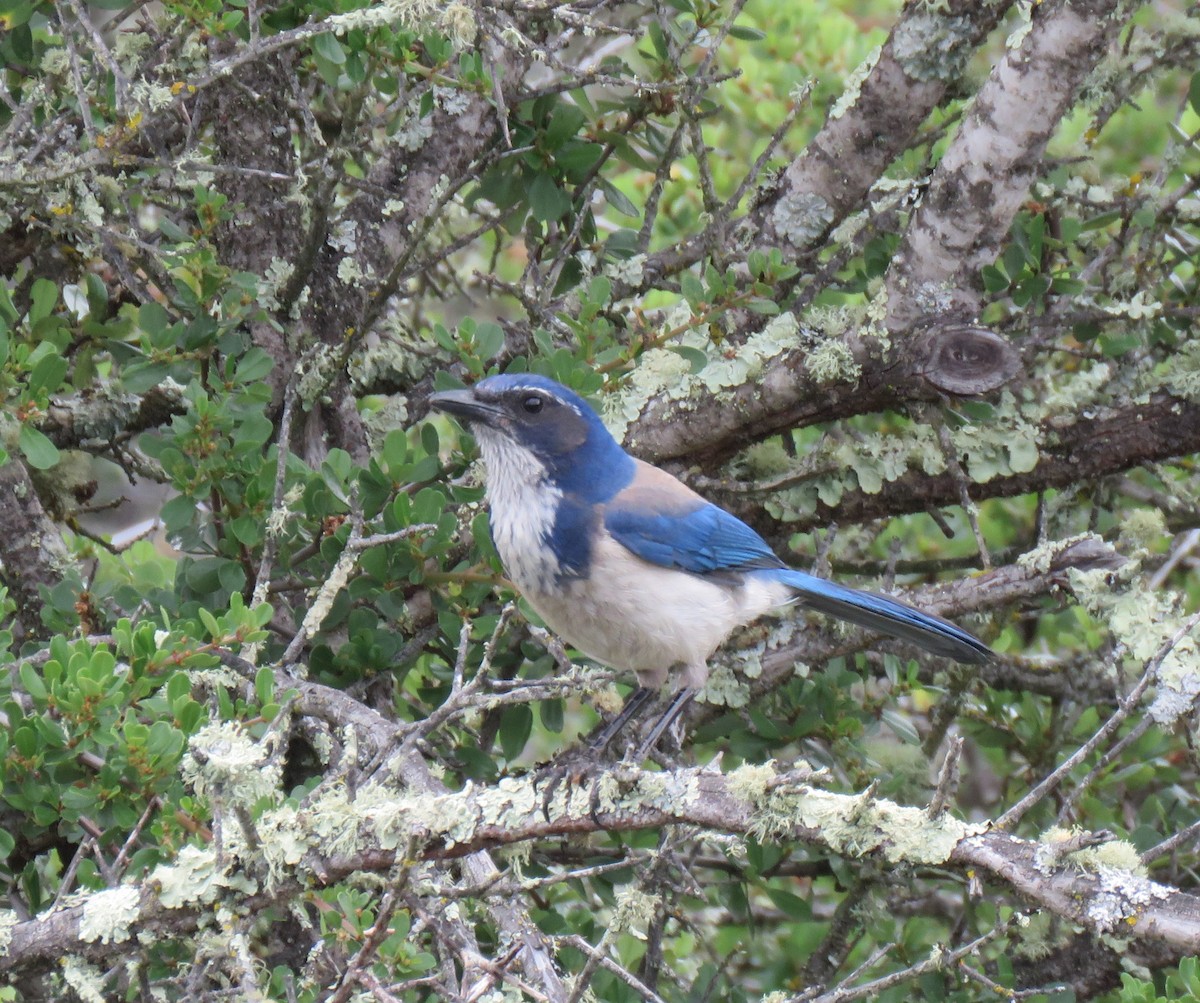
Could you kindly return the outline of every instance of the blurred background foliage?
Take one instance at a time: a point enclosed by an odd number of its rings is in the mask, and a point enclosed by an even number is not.
[[[807,143],[901,12],[899,3],[749,1],[732,23],[728,5],[696,0],[612,11],[610,36],[578,30],[558,50],[544,40],[563,26],[549,17],[511,31],[556,53],[508,91],[504,135],[461,173],[435,176],[419,219],[381,194],[378,226],[402,219],[408,238],[386,274],[361,267],[369,226],[344,212],[361,194],[378,194],[377,164],[435,141],[442,120],[494,95],[497,52],[472,47],[479,10],[467,4],[419,5],[384,24],[352,0],[55,3],[0,0],[0,266],[0,448],[21,466],[66,545],[33,609],[11,580],[0,620],[0,873],[16,917],[37,915],[70,895],[141,877],[189,843],[211,844],[214,806],[184,782],[186,742],[210,721],[233,722],[256,739],[288,726],[289,700],[268,667],[246,679],[222,657],[231,651],[264,668],[290,660],[402,724],[426,720],[449,696],[457,665],[473,673],[487,656],[495,680],[546,680],[558,668],[540,633],[500,611],[512,597],[488,540],[472,443],[445,419],[422,420],[424,395],[502,369],[551,374],[607,408],[657,348],[674,352],[684,373],[740,358],[752,329],[791,309],[812,329],[836,331],[864,316],[898,245],[897,215],[866,215],[857,234],[825,242],[799,265],[777,254],[704,261],[663,279],[640,276],[642,257],[696,237],[731,197],[745,210]],[[1048,162],[995,263],[983,269],[984,322],[1018,342],[1041,384],[945,409],[974,483],[1034,467],[1019,427],[1058,388],[1064,415],[1084,406],[1076,377],[1128,398],[1162,385],[1200,395],[1194,325],[1200,75],[1161,54],[1198,27],[1179,4],[1146,4],[1053,141]],[[626,866],[548,885],[526,903],[544,931],[600,941],[632,879],[673,860],[650,884],[666,904],[651,935],[631,926],[607,945],[628,971],[663,971],[662,998],[749,1000],[835,980],[872,958],[871,975],[904,969],[942,945],[1004,930],[976,959],[1000,994],[1026,986],[1037,961],[1071,941],[1071,924],[1045,914],[1011,925],[1023,903],[1009,893],[970,894],[966,877],[835,857],[813,848],[724,841],[670,830],[533,846],[521,865],[525,878],[623,860]],[[928,671],[905,653],[855,653],[803,666],[763,702],[707,709],[683,755],[726,765],[801,757],[830,769],[834,786],[924,805],[937,746],[950,729],[968,739],[958,810],[970,819],[994,818],[1099,728],[1135,666],[1101,614],[1058,592],[966,620],[1030,678],[1093,673],[1108,685],[993,687],[960,671]],[[698,487],[725,504],[745,482],[785,481],[801,461],[822,469],[754,498],[787,559],[859,583],[957,581],[980,569],[979,544],[961,507],[825,526],[821,507],[933,463],[926,412],[914,408],[810,424],[752,444]],[[1194,528],[1200,489],[1192,456],[1095,482],[978,502],[977,524],[993,562],[1003,565],[1046,541],[1097,532],[1179,600],[1146,619],[1200,607]],[[1192,721],[1165,729],[1139,713],[1123,728],[1130,744],[1072,802],[1047,798],[1018,827],[1033,837],[1055,824],[1111,830],[1146,851],[1200,815]],[[571,691],[450,719],[427,739],[449,786],[491,782],[552,756],[615,704],[611,678],[597,669],[591,699]],[[1023,13],[1017,5],[888,176],[918,190]],[[299,905],[328,958],[350,957],[376,919],[373,884],[355,879],[305,891]],[[307,952],[278,943],[293,911],[272,905],[250,932],[266,999],[326,999]],[[440,963],[428,926],[397,910],[376,962],[404,999],[437,998],[419,979]],[[147,987],[178,987],[195,956],[183,939],[139,948],[139,972],[96,969],[105,990],[133,1000]],[[280,102],[285,166],[237,169],[241,102]],[[299,801],[331,776],[342,736],[291,730],[283,795]],[[1122,973],[1111,1000],[1192,999],[1198,979],[1193,961]],[[981,999],[983,983],[953,969],[879,991],[882,1001]],[[1195,845],[1152,863],[1156,879],[1195,888]],[[353,536],[392,535],[363,553],[341,589],[326,586]],[[612,1003],[642,998],[612,971],[595,971],[590,991]],[[258,73],[264,40],[288,36],[286,73]],[[266,239],[264,215],[281,207],[273,229],[301,233],[287,259]],[[330,247],[345,254],[324,287],[302,271]],[[321,420],[352,398],[362,441]],[[478,905],[463,901],[484,949],[503,950]],[[788,114],[796,116],[752,185],[745,177]],[[271,172],[279,207],[246,203],[244,194]],[[336,312],[338,282],[364,299],[352,325]],[[342,32],[306,31],[326,17],[347,17]],[[587,958],[566,946],[559,961],[577,973]],[[1076,992],[1052,987],[1027,999],[1066,1001]],[[1062,789],[1079,786],[1094,761],[1083,762]],[[285,401],[293,438],[279,454]],[[689,121],[709,149],[685,141]],[[970,444],[979,427],[1001,435]]]

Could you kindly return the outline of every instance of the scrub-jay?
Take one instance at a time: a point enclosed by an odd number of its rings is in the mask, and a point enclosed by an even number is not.
[[[466,422],[480,445],[487,470],[486,488],[493,540],[510,579],[548,626],[580,651],[614,668],[633,671],[639,684],[622,711],[592,745],[603,748],[652,694],[669,681],[678,692],[642,746],[643,756],[708,676],[707,660],[734,629],[781,605],[796,602],[965,663],[984,663],[992,653],[980,640],[951,623],[882,596],[848,588],[785,566],[753,528],[704,499],[668,473],[627,454],[581,397],[553,380],[529,373],[487,377],[470,389],[435,393],[429,404]]]

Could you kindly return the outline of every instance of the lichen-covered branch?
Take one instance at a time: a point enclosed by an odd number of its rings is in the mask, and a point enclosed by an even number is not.
[[[659,374],[644,359],[643,367],[608,405],[629,449],[654,463],[686,458],[688,464],[710,469],[752,443],[784,430],[923,401],[939,401],[948,393],[983,394],[1000,388],[1014,376],[1019,364],[1015,350],[987,330],[959,324],[937,325],[892,351],[887,334],[867,315],[848,314],[833,331],[811,330],[792,314],[783,314],[750,339],[731,364],[715,360],[690,378],[675,372]]]
[[[58,527],[45,511],[25,466],[19,460],[12,459],[0,467],[0,576],[16,603],[16,619],[27,638],[45,637],[46,628],[41,619],[43,604],[42,590],[54,588],[65,579],[80,575],[65,546]]]
[[[1005,14],[1008,4],[955,1],[938,5],[907,4],[882,48],[852,74],[845,93],[832,108],[822,128],[771,186],[765,186],[760,198],[739,224],[751,246],[782,247],[794,256],[813,249],[840,222],[857,209],[884,172],[915,140],[920,126],[958,80],[973,51]],[[673,274],[712,253],[707,233],[648,257],[646,272],[650,275]]]
[[[1088,483],[1150,464],[1187,456],[1200,450],[1200,404],[1159,392],[1144,399],[1088,409],[1074,416],[1048,418],[1036,432],[1036,460],[1027,471],[1008,472],[971,483],[972,499],[1002,498]],[[807,530],[834,522],[850,524],[959,504],[958,484],[950,473],[931,474],[913,468],[880,483],[877,491],[845,490],[834,505],[815,497],[810,512],[792,511],[784,522],[774,522],[764,515],[761,505],[735,504],[731,506],[761,531],[773,536]]]
[[[814,785],[814,773],[804,768],[781,772],[770,766],[745,766],[726,774],[707,768],[656,773],[623,766],[597,768],[582,787],[562,786],[548,804],[534,777],[505,779],[496,785],[438,794],[370,784],[351,796],[342,788],[316,792],[306,807],[269,809],[257,823],[273,871],[259,876],[260,891],[242,899],[239,908],[261,908],[361,872],[390,870],[400,846],[428,861],[447,860],[522,842],[584,836],[607,829],[639,830],[683,823],[713,833],[804,844],[852,858],[871,858],[879,867],[929,867],[986,874],[997,886],[1096,933],[1138,940],[1147,936],[1182,957],[1200,950],[1200,899],[1117,865],[1118,856],[1093,849],[1060,853],[1052,843],[1032,841],[896,803],[869,795],[835,794]],[[144,936],[180,936],[197,929],[230,889],[241,887],[249,877],[235,860],[220,861],[214,848],[190,848],[174,864],[159,866],[145,881],[87,895],[83,902],[22,922],[4,921],[0,971],[9,974],[43,966],[65,954],[99,957],[116,946]]]
[[[1125,6],[1120,0],[1057,0],[1034,6],[1030,28],[1018,45],[1011,46],[976,96],[959,129],[935,171],[927,193],[909,225],[888,273],[888,328],[903,331],[925,314],[946,312],[973,317],[980,304],[979,270],[995,261],[1017,210],[1040,172],[1046,144],[1075,100],[1082,84],[1124,22]]]

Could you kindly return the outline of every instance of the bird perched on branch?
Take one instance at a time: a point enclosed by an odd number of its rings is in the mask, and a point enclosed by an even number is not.
[[[634,672],[638,685],[619,714],[592,744],[603,748],[650,697],[669,683],[676,693],[637,754],[643,757],[708,677],[707,660],[734,630],[773,609],[793,602],[912,643],[928,651],[966,663],[983,663],[992,653],[981,641],[952,623],[886,597],[848,588],[786,566],[752,528],[692,491],[672,475],[627,454],[581,397],[553,380],[527,373],[487,377],[472,388],[433,394],[430,405],[468,424],[483,452],[492,536],[509,578],[551,629],[583,653],[613,668]]]

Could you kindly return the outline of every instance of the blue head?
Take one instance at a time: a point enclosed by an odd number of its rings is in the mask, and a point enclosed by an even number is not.
[[[430,399],[431,406],[460,418],[469,425],[481,447],[492,479],[506,467],[519,467],[523,476],[539,476],[565,494],[593,504],[607,500],[632,480],[634,463],[603,425],[602,421],[580,396],[552,379],[532,374],[505,374],[488,377],[469,389],[436,393]]]

